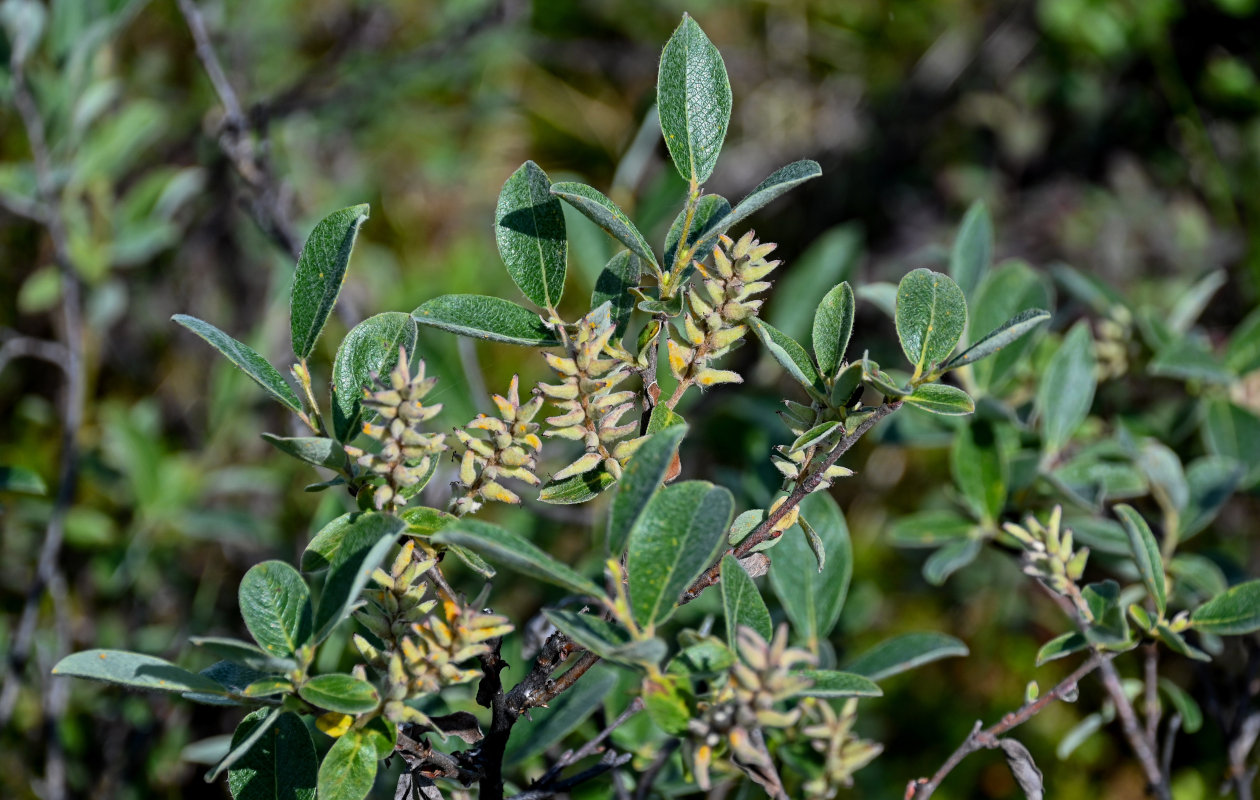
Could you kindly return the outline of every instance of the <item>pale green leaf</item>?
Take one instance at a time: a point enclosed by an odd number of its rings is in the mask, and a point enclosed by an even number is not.
[[[297,395],[276,369],[253,349],[233,338],[209,323],[187,315],[179,314],[173,316],[172,320],[192,331],[214,347],[236,366],[244,372],[275,399],[294,411],[300,412],[302,407]]]
[[[968,656],[969,651],[965,644],[955,637],[940,633],[924,632],[903,634],[886,640],[859,655],[845,666],[845,671],[864,676],[874,682],[944,658]]]
[[[307,240],[300,254],[295,274],[291,303],[291,335],[293,350],[299,361],[309,356],[337,300],[343,284],[350,256],[359,228],[368,217],[369,205],[357,205],[334,212],[318,223]]]
[[[348,714],[358,714],[375,710],[380,702],[379,693],[372,684],[347,674],[332,673],[315,676],[299,686],[298,691],[301,698],[316,707]]]
[[[928,373],[932,367],[948,358],[960,339],[967,322],[967,306],[962,290],[949,276],[926,269],[916,269],[905,276],[898,286],[896,298],[896,327],[903,350],[918,375]]]
[[[594,583],[544,552],[535,545],[517,534],[493,524],[477,520],[461,519],[433,535],[433,541],[443,544],[454,544],[468,548],[493,561],[500,562],[523,574],[554,584],[580,595],[596,598],[603,598],[604,592]]]
[[[378,767],[378,755],[375,751],[371,734],[363,730],[353,729],[337,739],[319,767],[317,784],[319,800],[364,800],[372,790]]]
[[[869,678],[853,673],[828,670],[794,670],[792,675],[806,678],[812,681],[812,686],[797,692],[795,696],[804,697],[831,698],[876,697],[883,695],[882,689]]]
[[[1029,309],[1020,312],[992,331],[958,355],[948,361],[942,369],[948,370],[971,364],[997,353],[1023,337],[1035,328],[1050,319],[1050,312],[1040,309]]]
[[[1050,361],[1039,382],[1036,400],[1044,451],[1051,454],[1059,452],[1086,418],[1092,405],[1096,385],[1094,344],[1088,323],[1083,321],[1073,326]]]
[[[834,378],[842,363],[852,332],[856,301],[851,286],[846,282],[842,282],[829,291],[817,307],[814,318],[812,336],[812,347],[820,369],[824,377]]]
[[[994,232],[991,217],[983,201],[977,200],[969,208],[961,224],[950,255],[949,272],[965,295],[970,296],[985,276],[990,266],[994,244]]]
[[[912,393],[904,397],[904,402],[910,405],[935,414],[950,416],[968,415],[975,411],[974,401],[963,390],[942,383],[927,383],[915,387]]]
[[[491,296],[463,294],[438,296],[420,305],[411,314],[417,323],[460,335],[492,341],[532,347],[552,347],[561,345],[560,338],[534,312],[512,302]]]
[[[74,653],[60,660],[51,670],[54,675],[75,677],[118,684],[136,689],[177,693],[191,692],[222,696],[227,696],[228,692],[218,683],[208,677],[185,670],[160,658],[126,651],[97,649]]]
[[[505,183],[497,202],[495,234],[499,252],[512,279],[528,299],[543,308],[554,308],[561,300],[567,268],[567,238],[563,210],[559,200],[550,193],[551,184],[545,172],[532,161],[526,161]]]

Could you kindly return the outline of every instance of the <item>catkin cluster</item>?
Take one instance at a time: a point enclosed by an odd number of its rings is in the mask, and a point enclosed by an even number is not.
[[[537,434],[539,425],[533,422],[543,403],[542,395],[536,395],[523,405],[520,400],[518,376],[513,376],[506,396],[493,395],[499,417],[481,414],[461,429],[455,430],[455,435],[464,446],[458,478],[465,491],[452,499],[452,511],[461,516],[477,512],[484,502],[493,501],[515,504],[520,502],[520,497],[499,483],[502,478],[516,479],[535,486],[540,482],[535,473],[541,442]]]
[[[809,778],[802,787],[805,795],[810,800],[830,800],[836,796],[839,788],[852,786],[854,773],[869,763],[881,753],[884,748],[879,743],[856,736],[852,731],[857,718],[857,698],[851,698],[845,702],[839,713],[825,700],[807,698],[802,704],[804,720],[799,732],[810,740],[811,748],[824,755],[822,773]]]
[[[440,413],[442,404],[424,405],[422,401],[436,383],[437,378],[426,378],[424,361],[419,362],[416,374],[411,375],[406,352],[400,348],[398,363],[386,380],[378,382],[375,390],[364,389],[363,406],[378,415],[377,420],[364,422],[363,433],[381,444],[379,452],[368,452],[350,445],[345,446],[346,453],[368,473],[383,479],[383,484],[374,488],[371,501],[378,510],[396,510],[407,503],[406,490],[425,479],[434,463],[434,459],[447,449],[445,434],[429,434],[421,432],[420,425]]]
[[[559,384],[540,384],[541,390],[562,412],[546,419],[549,428],[544,435],[584,442],[585,451],[578,459],[556,473],[552,478],[559,480],[584,474],[602,466],[615,479],[620,477],[622,466],[638,446],[640,440],[625,438],[638,431],[638,421],[621,424],[620,419],[635,406],[636,392],[614,389],[631,375],[629,355],[612,344],[615,325],[611,317],[610,305],[606,302],[579,320],[568,342],[568,356],[562,356],[547,352],[543,353],[547,363],[562,378]]]
[[[1007,522],[1003,527],[1004,531],[1018,541],[1024,549],[1023,562],[1023,571],[1028,575],[1043,582],[1057,593],[1071,598],[1076,596],[1076,582],[1082,578],[1089,554],[1089,548],[1074,549],[1072,532],[1061,527],[1062,509],[1056,505],[1046,526],[1030,515],[1022,526]]]
[[[791,401],[785,401],[786,409],[779,412],[779,416],[796,437],[792,443],[775,447],[771,455],[771,460],[776,469],[788,480],[797,481],[805,475],[816,458],[825,457],[847,430],[855,428],[861,421],[861,416],[851,415],[844,421],[839,420],[836,411],[816,401],[811,407]],[[834,463],[824,471],[815,491],[828,488],[835,479],[852,475],[852,470]],[[829,428],[819,429],[829,420],[839,423]]]
[[[477,610],[442,592],[440,597],[426,597],[428,586],[426,575],[435,565],[435,557],[417,547],[415,540],[409,540],[400,551],[388,572],[378,568],[372,575],[377,587],[364,593],[370,604],[356,613],[356,617],[380,643],[380,648],[363,635],[355,634],[354,643],[368,664],[388,677],[385,713],[396,722],[425,722],[424,716],[404,704],[406,700],[435,692],[446,686],[465,683],[481,676],[479,669],[461,665],[489,651],[488,641],[510,632],[512,628],[506,617]]]
[[[703,387],[724,383],[738,383],[743,381],[737,372],[711,368],[710,363],[735,348],[749,331],[745,320],[758,313],[763,301],[752,297],[769,289],[772,283],[763,279],[779,265],[779,261],[767,261],[766,257],[777,247],[772,243],[760,244],[749,230],[737,241],[721,235],[712,253],[713,264],[708,268],[699,261],[693,262],[702,277],[703,293],[694,287],[688,293],[690,310],[681,315],[682,336],[686,344],[669,338],[668,350],[671,373],[683,384],[697,384]]]

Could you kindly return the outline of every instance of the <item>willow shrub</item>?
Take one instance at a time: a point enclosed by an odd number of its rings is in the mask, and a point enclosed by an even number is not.
[[[1044,276],[1018,263],[991,270],[992,229],[982,205],[967,214],[946,273],[916,268],[895,287],[837,285],[820,298],[793,298],[813,318],[810,348],[762,320],[759,311],[781,264],[742,222],[821,170],[812,160],[785,165],[737,203],[703,190],[721,152],[733,100],[723,59],[696,22],[685,16],[660,56],[657,111],[668,153],[689,188],[661,249],[654,248],[616,204],[590,185],[552,181],[529,161],[505,181],[494,219],[498,249],[519,296],[447,295],[361,321],[337,346],[326,403],[308,364],[342,287],[366,205],[335,211],[315,227],[297,263],[291,302],[292,381],[255,351],[207,322],[179,314],[174,320],[204,339],[310,429],[307,436],[262,435],[279,450],[321,470],[308,492],[343,491],[358,505],[316,533],[297,565],[268,560],[249,569],[239,588],[240,613],[253,641],[200,636],[191,642],[220,660],[197,673],[148,655],[99,649],[70,655],[53,671],[243,709],[245,714],[209,781],[224,776],[234,797],[358,800],[369,795],[384,759],[402,758],[397,797],[480,796],[548,797],[588,782],[619,780],[641,794],[682,795],[720,783],[749,781],[776,797],[830,798],[882,749],[854,731],[859,701],[879,702],[881,680],[936,659],[968,655],[964,642],[935,632],[896,636],[838,668],[830,642],[853,571],[847,527],[828,487],[852,474],[840,459],[868,430],[903,408],[938,417],[953,437],[954,506],[900,518],[891,533],[896,544],[933,547],[924,576],[939,584],[991,544],[1017,554],[1030,577],[1064,600],[1066,626],[1037,659],[1084,658],[1079,674],[1114,671],[1113,659],[1157,643],[1178,658],[1209,659],[1224,637],[1260,628],[1260,582],[1229,585],[1219,565],[1183,549],[1236,489],[1256,483],[1260,422],[1220,388],[1258,365],[1255,320],[1220,358],[1190,332],[1197,310],[1137,320],[1158,351],[1150,367],[1198,386],[1208,453],[1189,464],[1133,423],[1086,427],[1100,375],[1122,376],[1134,316],[1125,300],[1080,274],[1066,282],[1108,314],[1112,341],[1098,342],[1085,321],[1045,339],[1052,291]],[[679,452],[690,426],[676,410],[687,393],[743,381],[725,355],[752,340],[770,354],[796,385],[780,415],[792,437],[766,454],[783,478],[780,490],[763,508],[739,508],[731,490],[688,476]],[[536,351],[556,377],[529,390],[516,377],[493,401],[494,411],[451,428],[416,344],[419,325]],[[520,504],[527,494],[546,504],[599,503],[603,511],[574,562],[604,569],[574,569],[494,517],[493,504]],[[568,267],[565,202],[625,247],[603,269],[585,315],[567,320],[559,311]],[[504,686],[505,650],[520,652],[521,620],[485,604],[489,587],[520,580],[557,586],[534,657]],[[614,728],[642,711],[650,721],[632,755],[593,737],[522,779],[522,768],[599,709]],[[880,366],[852,339],[857,298],[871,298],[892,313],[905,362]],[[978,730],[959,751],[1000,746],[1029,796],[1040,791],[1040,774],[1022,746]],[[675,619],[676,610],[707,591],[721,595],[721,619],[693,627]],[[1188,733],[1202,718],[1189,694],[1164,678],[1158,681]],[[481,577],[488,589],[469,601],[443,575],[454,563]],[[510,737],[518,720],[551,715],[541,742]],[[1057,687],[1040,701],[1033,683],[1019,722],[1051,700],[1071,700],[1076,685]],[[442,463],[454,461],[450,492],[425,491]],[[1161,537],[1133,506],[1109,503],[1151,497]],[[348,672],[321,672],[314,665],[341,660],[350,642],[355,664]],[[943,775],[910,782],[907,796],[926,797]],[[1105,555],[1107,577],[1095,576],[1089,548]]]

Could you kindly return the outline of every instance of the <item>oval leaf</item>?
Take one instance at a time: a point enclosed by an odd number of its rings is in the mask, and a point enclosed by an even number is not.
[[[559,200],[550,193],[551,184],[545,172],[532,161],[526,161],[505,183],[498,199],[495,231],[498,250],[512,279],[528,299],[543,308],[554,308],[562,298],[567,267],[567,239],[563,210]]]
[[[706,181],[716,164],[726,133],[731,113],[732,93],[724,63],[718,50],[689,15],[684,14],[683,19],[663,49],[658,72],[658,115],[666,144],[679,174],[694,186]]]
[[[275,399],[295,411],[302,411],[301,404],[295,392],[285,381],[277,369],[253,349],[233,338],[209,323],[187,315],[178,314],[173,316],[172,320],[195,333],[214,347],[236,366],[244,372]]]
[[[60,660],[52,669],[52,674],[114,683],[137,689],[179,693],[192,692],[223,696],[229,694],[220,684],[208,677],[185,670],[160,658],[126,651],[94,649],[75,653]]]
[[[1160,618],[1164,616],[1167,602],[1165,576],[1159,545],[1144,518],[1131,505],[1116,505],[1116,511],[1123,523],[1130,542],[1130,550],[1148,592],[1154,601]]]
[[[542,487],[539,494],[539,500],[553,505],[570,505],[588,502],[612,486],[616,481],[602,464],[584,473],[557,480],[551,480]]]
[[[776,546],[769,573],[771,585],[798,635],[805,639],[811,650],[817,652],[821,641],[827,638],[837,622],[844,604],[852,574],[852,549],[846,522],[834,498],[823,491],[807,495],[800,505],[801,515],[807,519],[821,540],[827,556],[823,569],[819,570],[815,553],[800,526],[789,528]]]
[[[791,189],[822,174],[821,166],[813,160],[801,160],[784,166],[772,173],[739,202],[729,216],[720,222],[722,230],[728,229],[748,217]]]
[[[858,674],[875,681],[948,657],[960,657],[969,655],[969,650],[961,640],[945,634],[932,632],[902,634],[884,641],[862,654],[845,666],[845,672]]]
[[[378,758],[372,743],[373,734],[362,730],[351,730],[337,739],[319,767],[317,783],[319,800],[364,800],[372,789],[378,768]]]
[[[296,712],[283,712],[276,717],[269,734],[260,738],[228,771],[228,785],[234,800],[314,800],[319,762],[310,733]],[[232,749],[239,747],[272,712],[268,709],[260,709],[243,718],[232,737]]]
[[[553,347],[562,344],[555,333],[532,311],[509,301],[485,295],[455,294],[436,297],[420,305],[411,314],[417,323],[460,335],[511,344],[534,347]]]
[[[658,639],[634,640],[626,629],[615,623],[607,621],[594,614],[580,614],[575,612],[556,609],[545,609],[544,614],[555,627],[579,645],[606,660],[638,667],[658,665],[667,652],[666,644]]]
[[[877,697],[883,694],[883,690],[869,678],[853,673],[828,670],[796,670],[791,674],[814,681],[810,687],[796,693],[796,696],[826,698]]]
[[[1042,309],[1028,309],[1017,314],[945,364],[944,370],[953,369],[973,363],[998,352],[1003,348],[1016,341],[1051,317],[1050,313]]]
[[[1222,635],[1240,635],[1260,630],[1260,580],[1254,580],[1235,586],[1198,607],[1191,615],[1190,620],[1192,626],[1201,631]]]
[[[379,704],[380,698],[378,691],[372,684],[347,674],[334,673],[316,676],[300,686],[298,692],[302,699],[320,708],[348,714],[364,713],[375,710]]]
[[[967,322],[967,306],[962,290],[949,276],[926,269],[916,269],[903,278],[897,288],[895,317],[897,332],[904,352],[915,369],[915,377],[928,373],[932,367],[948,358],[960,339]]]
[[[971,397],[961,389],[941,383],[928,383],[917,386],[910,395],[904,397],[904,402],[931,413],[950,416],[966,415],[974,412],[975,406]]]
[[[604,195],[592,187],[576,182],[560,182],[552,185],[551,192],[566,202],[659,271],[659,265],[655,256],[639,231],[620,208]]]
[[[368,218],[369,206],[365,204],[342,209],[331,214],[318,223],[305,243],[298,260],[291,299],[291,335],[293,350],[299,360],[305,359],[311,352],[338,298],[343,283],[351,252],[360,226]]]
[[[264,736],[279,719],[282,713],[278,707],[269,709],[261,709],[248,715],[238,726],[238,731],[243,727],[247,728],[239,737],[234,735],[228,752],[205,777],[207,783],[213,782],[223,772],[247,756],[263,740]],[[250,723],[247,727],[246,722]]]
[[[493,561],[501,562],[522,573],[559,586],[580,595],[601,598],[605,594],[595,584],[566,565],[556,560],[533,544],[517,534],[495,525],[477,520],[462,519],[447,526],[432,537],[435,542],[463,546]]]
[[[689,481],[667,487],[655,494],[629,534],[626,561],[631,604],[636,621],[648,630],[671,614],[684,590],[712,563],[728,529],[733,515],[733,498],[728,490],[702,481]]]
[[[814,318],[812,336],[812,345],[821,373],[828,378],[834,378],[840,367],[851,336],[855,311],[855,296],[848,282],[842,282],[828,292],[818,306]]]
[[[338,624],[347,618],[360,601],[360,594],[369,581],[372,573],[384,560],[406,528],[406,523],[395,516],[375,513],[354,514],[334,553],[328,559],[331,568],[326,579],[314,620],[314,642],[322,642]]]
[[[960,430],[955,439],[951,451],[951,469],[955,482],[964,500],[975,516],[986,522],[992,522],[998,519],[1005,504],[1007,493],[1007,466],[994,424],[987,420],[976,420]]]
[[[595,309],[607,302],[610,304],[610,315],[615,325],[613,342],[619,342],[625,332],[637,299],[631,293],[631,289],[638,287],[642,268],[642,261],[638,256],[628,250],[622,250],[613,256],[597,277],[591,299],[591,308]]]
[[[825,394],[820,377],[808,354],[801,345],[772,326],[756,317],[748,317],[754,332],[774,358],[796,380],[812,395],[821,400],[825,399]]]
[[[753,630],[764,640],[769,641],[773,636],[773,628],[770,614],[754,582],[734,556],[727,554],[722,559],[720,569],[722,595],[728,642],[733,649],[736,645],[736,632],[741,625]]]
[[[1086,418],[1091,407],[1096,386],[1094,342],[1087,322],[1082,321],[1073,326],[1052,358],[1040,380],[1036,398],[1044,451],[1051,454],[1059,452]]]
[[[293,654],[297,648],[309,640],[312,632],[312,611],[309,589],[296,569],[283,561],[271,560],[255,565],[244,575],[239,588],[238,597],[241,614],[251,634],[261,647],[273,656],[287,657]]]
[[[346,456],[342,445],[335,440],[322,437],[282,437],[263,432],[262,438],[286,454],[313,465],[338,470],[345,466]]]
[[[366,388],[370,386],[375,378],[386,376],[397,365],[401,347],[410,357],[414,352],[417,336],[416,322],[408,314],[401,312],[386,312],[371,317],[356,325],[344,338],[338,348],[333,367],[334,401],[338,403],[344,416],[349,417],[354,415]]]
[[[971,296],[990,266],[994,244],[994,232],[991,218],[984,202],[978,199],[970,206],[961,224],[951,252],[949,267],[950,273],[965,295]]]
[[[661,486],[681,442],[687,432],[687,425],[681,424],[672,426],[650,435],[635,451],[626,465],[610,506],[606,539],[608,552],[615,557],[621,557],[631,530],[646,510],[651,498]]]

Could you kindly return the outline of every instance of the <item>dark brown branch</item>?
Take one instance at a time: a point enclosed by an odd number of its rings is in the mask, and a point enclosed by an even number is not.
[[[1006,714],[1000,721],[986,729],[981,721],[977,722],[969,735],[931,778],[921,778],[908,783],[904,800],[928,800],[951,771],[955,768],[969,755],[982,749],[993,749],[998,747],[998,738],[1032,718],[1054,702],[1075,697],[1079,681],[1091,672],[1110,663],[1111,656],[1100,656],[1095,654],[1051,690],[1031,703],[1027,703],[1015,712]]]

